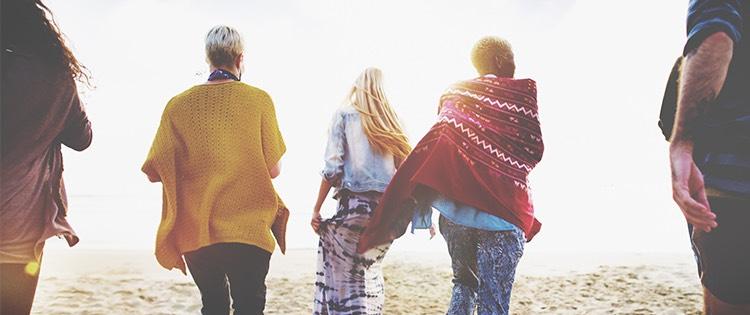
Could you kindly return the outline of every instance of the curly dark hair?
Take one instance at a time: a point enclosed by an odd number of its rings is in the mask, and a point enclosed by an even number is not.
[[[89,83],[89,72],[76,58],[70,49],[66,46],[64,37],[54,20],[53,15],[47,6],[43,4],[41,0],[2,0],[2,20],[1,24],[2,50],[9,52],[28,52],[42,59],[48,66],[56,68],[82,83]]]

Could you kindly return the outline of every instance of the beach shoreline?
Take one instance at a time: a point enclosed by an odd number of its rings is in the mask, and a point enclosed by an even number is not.
[[[682,253],[602,253],[528,252],[522,259],[517,272],[511,305],[511,314],[700,314],[701,293],[695,266],[690,256]],[[33,314],[197,314],[200,309],[200,296],[190,277],[175,270],[167,271],[160,267],[151,253],[143,250],[52,249],[45,253]],[[386,293],[385,314],[444,314],[450,298],[451,283],[450,262],[447,253],[432,251],[397,251],[387,254],[384,264]],[[266,314],[307,314],[311,312],[316,253],[314,249],[290,249],[285,256],[277,252],[273,256],[267,282],[268,288]]]

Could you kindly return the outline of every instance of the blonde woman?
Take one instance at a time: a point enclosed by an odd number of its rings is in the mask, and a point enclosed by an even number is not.
[[[279,162],[285,151],[285,145],[278,127],[273,102],[265,91],[241,82],[243,63],[243,42],[238,30],[227,26],[216,26],[207,33],[205,44],[206,54],[211,73],[205,83],[193,86],[170,100],[163,113],[161,123],[147,159],[142,168],[152,182],[161,182],[163,186],[163,215],[157,236],[156,255],[158,262],[167,269],[178,268],[183,271],[189,270],[201,294],[203,315],[230,314],[230,304],[234,314],[262,314],[265,306],[266,290],[265,281],[275,244],[271,229],[278,209],[281,205],[271,180],[280,174]]]
[[[382,314],[384,298],[383,277],[381,271],[381,262],[389,246],[382,245],[362,254],[357,254],[356,249],[360,234],[368,224],[371,214],[389,183],[397,167],[409,153],[411,148],[395,113],[388,102],[382,87],[382,72],[375,68],[368,68],[358,77],[347,98],[344,106],[336,111],[330,127],[325,157],[325,166],[318,196],[313,212],[311,224],[314,231],[320,235],[318,254],[318,264],[314,306],[314,314]],[[332,218],[321,220],[320,209],[332,186],[335,187],[334,197],[339,203],[337,212]]]

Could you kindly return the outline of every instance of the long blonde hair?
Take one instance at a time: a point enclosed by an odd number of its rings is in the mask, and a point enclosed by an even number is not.
[[[370,144],[376,152],[383,154],[392,154],[397,165],[403,161],[412,149],[396,114],[391,107],[385,95],[382,84],[382,70],[375,68],[366,68],[355,82],[348,96],[346,101],[357,110],[360,114],[364,131]]]

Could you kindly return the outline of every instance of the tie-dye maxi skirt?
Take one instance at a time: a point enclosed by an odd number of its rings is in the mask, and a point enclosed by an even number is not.
[[[320,238],[318,250],[318,265],[316,275],[314,308],[313,314],[382,314],[384,301],[384,281],[381,268],[383,259],[390,245],[381,245],[362,254],[357,254],[357,244],[361,234],[367,225],[381,195],[377,193],[358,193],[344,192],[340,194],[337,212],[332,218],[322,221],[319,230]]]

